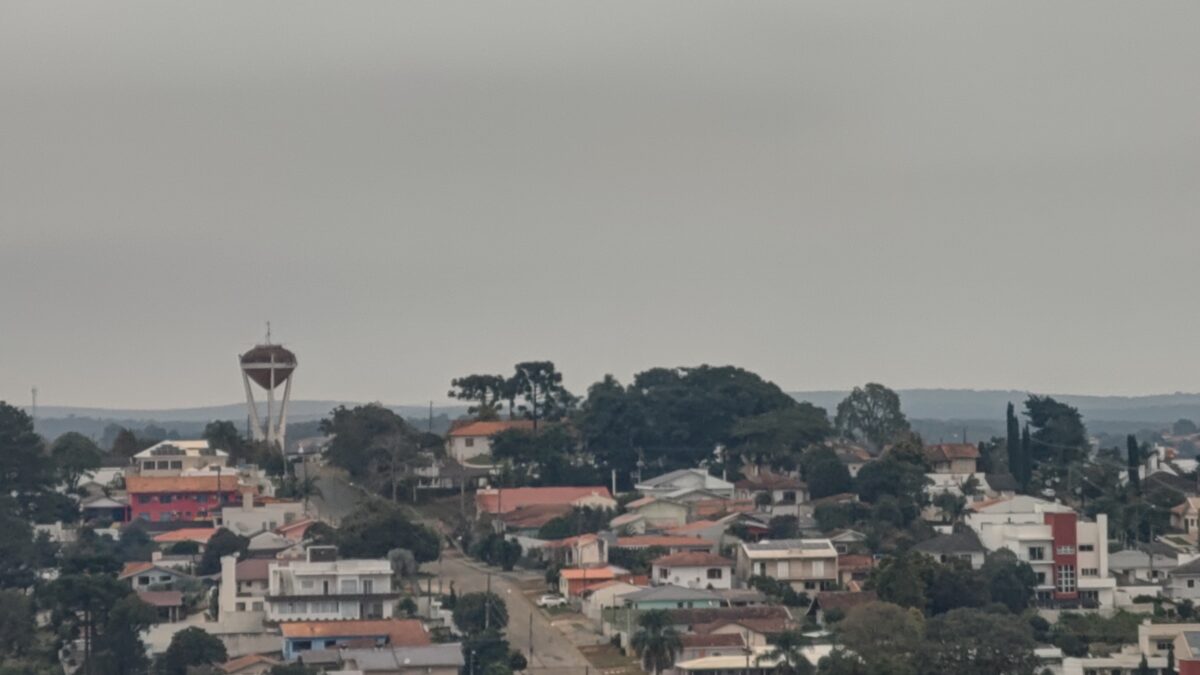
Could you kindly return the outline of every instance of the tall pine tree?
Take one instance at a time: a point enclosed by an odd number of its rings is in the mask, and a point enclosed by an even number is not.
[[[1020,482],[1022,474],[1021,463],[1020,430],[1020,426],[1016,416],[1013,403],[1009,402],[1007,407],[1006,416],[1007,431],[1006,444],[1008,463],[1008,472]]]
[[[1131,434],[1127,436],[1127,455],[1128,477],[1130,484],[1139,495],[1140,493],[1140,478],[1139,471],[1141,463],[1141,451],[1137,440],[1135,436]]]

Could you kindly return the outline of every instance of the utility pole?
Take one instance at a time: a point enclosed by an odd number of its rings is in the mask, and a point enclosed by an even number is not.
[[[529,667],[533,666],[534,653],[533,622],[533,610],[531,610],[529,616]]]
[[[487,582],[485,600],[485,631],[490,629],[491,607],[491,575],[490,571],[487,575]]]

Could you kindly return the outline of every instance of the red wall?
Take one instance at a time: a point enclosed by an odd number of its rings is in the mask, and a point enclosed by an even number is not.
[[[213,492],[197,492],[169,493],[171,501],[167,503],[161,503],[161,494],[129,493],[129,502],[132,520],[136,521],[143,518],[142,514],[146,514],[145,519],[156,521],[163,520],[162,514],[169,514],[168,520],[207,520],[211,518],[211,513],[219,508],[217,493]],[[240,493],[234,490],[224,493],[225,503],[240,504]],[[143,495],[150,498],[150,503],[140,503]],[[202,495],[208,501],[199,501]]]
[[[1179,675],[1200,675],[1200,660],[1179,660],[1176,665]]]
[[[1077,517],[1075,513],[1045,513],[1044,522],[1051,526],[1053,539],[1054,581],[1057,588],[1059,566],[1069,565],[1075,572],[1075,586],[1078,590],[1079,570],[1077,560]],[[1078,591],[1067,593],[1061,593],[1056,590],[1053,596],[1057,599],[1074,599],[1078,597]],[[1060,547],[1070,547],[1070,553],[1059,554]]]

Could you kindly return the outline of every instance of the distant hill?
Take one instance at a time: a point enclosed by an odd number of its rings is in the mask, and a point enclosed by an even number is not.
[[[201,434],[206,424],[214,420],[230,420],[243,427],[247,416],[245,404],[226,405],[173,409],[114,409],[58,406],[39,406],[36,427],[38,432],[51,440],[64,433],[75,431],[101,442],[107,428],[114,424],[152,437],[195,438]],[[288,403],[288,427],[307,434],[313,430],[315,422],[327,416],[338,405],[353,407],[361,402],[296,400]],[[421,429],[425,429],[430,413],[429,406],[387,405],[389,409],[404,417]],[[466,413],[467,406],[443,406],[433,407],[433,430],[440,433],[449,427],[449,421]],[[259,403],[260,414],[265,414],[267,404]],[[297,438],[289,432],[289,439]]]
[[[1049,394],[1056,399],[1078,408],[1088,424],[1109,422],[1130,423],[1154,426],[1167,425],[1181,418],[1200,420],[1200,394],[1177,393],[1145,396],[1099,396],[1064,394]],[[1010,400],[1020,410],[1022,401],[1032,392],[1005,390],[910,389],[897,391],[905,414],[911,419],[942,420],[997,420],[1002,429],[1005,407]],[[850,392],[825,390],[790,392],[793,397],[825,408],[833,416],[838,403]]]

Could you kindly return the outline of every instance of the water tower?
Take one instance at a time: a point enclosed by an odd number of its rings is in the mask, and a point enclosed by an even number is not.
[[[255,441],[264,441],[284,451],[287,408],[294,371],[298,365],[294,353],[280,345],[271,343],[269,330],[266,342],[258,345],[240,356],[239,360],[243,378],[251,427],[252,437]],[[266,420],[260,420],[251,382],[266,391]],[[276,414],[276,390],[280,385],[284,386],[283,395]]]

